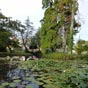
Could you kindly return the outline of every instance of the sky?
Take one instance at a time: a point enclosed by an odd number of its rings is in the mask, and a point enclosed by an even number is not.
[[[37,29],[41,26],[40,21],[43,17],[44,15],[44,10],[42,10],[42,0],[0,0],[0,8],[3,14],[9,17],[13,17],[11,18],[14,19],[21,20],[23,23],[26,19],[28,15],[30,20],[32,22],[33,22],[35,29]],[[88,9],[87,11],[88,4],[88,0],[78,0],[79,2],[79,16],[80,20],[79,18],[80,21],[82,26],[81,27],[79,30],[80,31],[74,38],[76,42],[79,38],[81,39],[88,40],[88,30],[87,32],[88,26],[87,28],[88,24]]]
[[[23,23],[27,18],[29,16],[30,21],[33,22],[36,29],[40,26],[40,21],[43,17],[43,13],[44,11],[42,9],[42,2],[41,4],[42,0],[0,0],[0,8],[3,14],[7,16],[12,17],[14,19],[21,20]]]
[[[75,39],[76,42],[78,39],[88,40],[88,0],[78,0],[79,4],[79,19],[80,17],[79,21],[81,24],[81,29],[80,27],[79,32],[74,39]]]

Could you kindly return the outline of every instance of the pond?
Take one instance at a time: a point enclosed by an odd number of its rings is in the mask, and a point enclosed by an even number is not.
[[[10,71],[8,71],[6,76],[5,77],[6,79],[5,80],[1,80],[0,83],[0,88],[2,87],[5,88],[46,88],[46,87],[42,87],[45,85],[46,86],[46,84],[50,83],[49,84],[49,85],[55,81],[51,78],[48,77],[50,77],[47,72],[37,71],[33,71],[30,69],[23,69],[17,68],[15,69],[14,69]]]
[[[39,86],[35,83],[35,79],[33,75],[32,74],[31,70],[21,69],[17,68],[13,70],[12,70],[7,73],[7,82],[8,82],[5,87],[8,88],[39,88]]]
[[[43,59],[45,60],[41,59],[43,60],[34,60],[24,61],[20,61],[19,63],[17,62],[13,64],[8,64],[8,62],[3,64],[2,65],[3,68],[1,72],[0,70],[1,77],[0,82],[0,88],[88,88],[88,62],[83,60],[78,60],[66,61],[60,60],[62,61],[54,60],[49,60]],[[0,65],[1,66],[1,63]],[[1,71],[1,68],[0,69]]]
[[[7,60],[2,60],[0,57],[0,80],[3,80],[4,79],[5,81],[6,77],[6,76],[8,72],[9,71],[17,67],[17,63],[10,64]]]
[[[35,83],[34,79],[35,80],[34,76],[32,75],[32,71],[27,69],[19,69],[18,66],[18,62],[14,62],[16,63],[12,62],[3,60],[0,60],[0,88],[41,88]]]

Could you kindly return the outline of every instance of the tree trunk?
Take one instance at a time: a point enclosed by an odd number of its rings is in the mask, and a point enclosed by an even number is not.
[[[71,21],[70,29],[69,42],[69,46],[68,44],[69,48],[69,53],[72,54],[73,46],[73,31],[74,19],[74,6],[73,4],[72,8]]]
[[[63,42],[63,52],[66,53],[67,51],[67,34],[68,36],[67,30],[64,29],[64,33]]]

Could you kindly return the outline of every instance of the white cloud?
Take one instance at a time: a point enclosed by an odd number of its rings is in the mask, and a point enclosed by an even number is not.
[[[34,25],[37,27],[41,26],[40,25],[39,21],[42,19],[43,15],[42,5],[41,2],[43,0],[0,0],[0,9],[2,10],[3,14],[6,14],[4,15],[9,16],[15,19],[21,20],[25,20],[28,15],[30,19],[32,22],[33,20]]]

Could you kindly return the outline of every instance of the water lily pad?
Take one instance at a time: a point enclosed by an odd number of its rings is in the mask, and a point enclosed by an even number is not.
[[[39,74],[44,74],[46,72],[41,72],[40,70]]]
[[[34,80],[31,78],[26,78],[26,80],[30,81]]]
[[[29,73],[26,73],[26,77],[29,77],[30,76]]]
[[[16,83],[9,83],[9,86],[15,88],[16,87]]]
[[[33,78],[26,78],[27,81],[35,82],[35,79]]]
[[[21,82],[21,80],[14,80],[15,83],[17,83]]]
[[[11,79],[15,80],[16,79],[20,79],[20,77],[19,76],[15,76]]]
[[[33,74],[34,77],[39,76],[38,74]]]
[[[48,84],[52,84],[55,83],[49,80],[43,80],[43,82]]]
[[[5,82],[1,84],[3,85],[1,86],[6,86],[10,83],[7,82]],[[0,86],[0,88],[1,88],[1,87]]]
[[[28,85],[26,86],[24,87],[26,88],[33,88],[33,87]]]
[[[36,84],[39,85],[43,85],[44,83],[39,81],[35,81]]]
[[[45,88],[60,88],[58,86],[51,84],[46,84],[42,86]]]
[[[44,80],[44,78],[42,77],[40,78],[35,79],[39,81]]]
[[[38,75],[41,77],[46,77],[50,76],[46,73]]]
[[[28,83],[28,81],[22,81],[23,86],[24,85],[27,85]]]
[[[0,88],[6,88],[4,86],[0,85]]]

